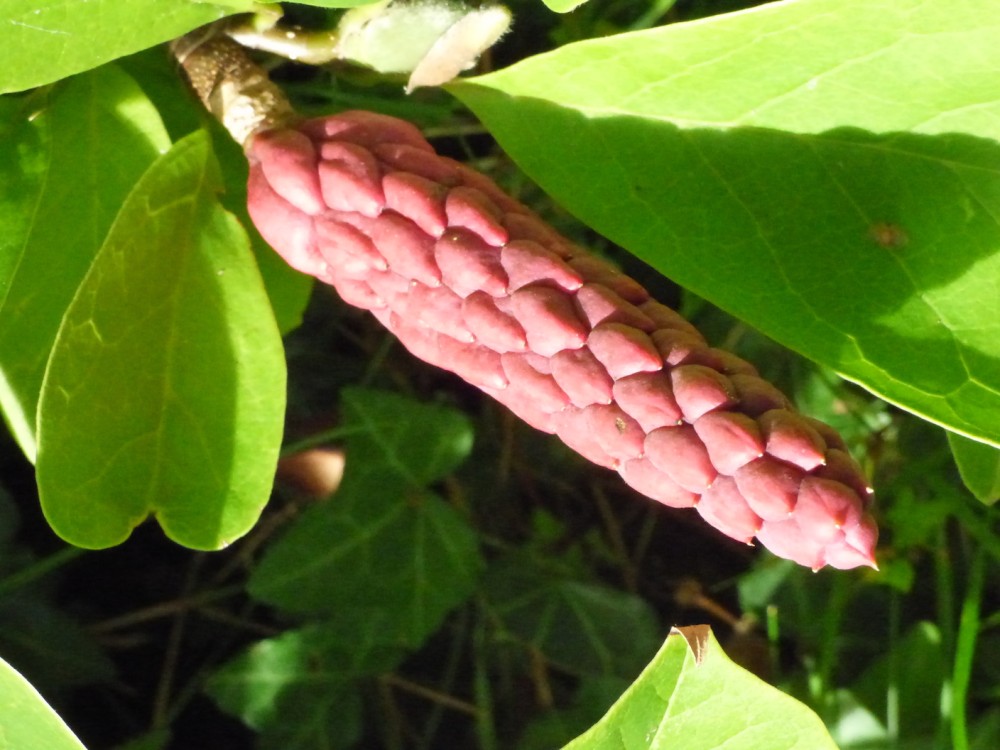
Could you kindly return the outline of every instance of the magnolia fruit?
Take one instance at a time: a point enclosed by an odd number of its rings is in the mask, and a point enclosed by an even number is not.
[[[453,372],[495,398],[536,429],[555,434],[588,460],[618,472],[632,488],[671,507],[696,509],[706,521],[730,537],[750,544],[754,537],[774,553],[812,568],[873,566],[877,530],[869,510],[872,491],[836,431],[795,411],[785,396],[759,377],[752,364],[709,345],[694,327],[669,308],[652,299],[640,284],[558,234],[535,214],[470,167],[438,155],[415,127],[399,119],[355,110],[294,125],[271,125],[250,134],[245,143],[250,164],[248,211],[261,234],[291,266],[333,286],[345,302],[370,311],[418,358]]]

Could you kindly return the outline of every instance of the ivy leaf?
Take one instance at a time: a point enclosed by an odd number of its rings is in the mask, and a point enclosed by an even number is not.
[[[3,748],[45,748],[49,750],[85,750],[83,746],[61,719],[30,684],[20,674],[4,661],[0,660],[0,702],[4,709],[0,715],[0,742]]]
[[[133,79],[114,66],[106,66],[57,85],[47,96],[29,97],[7,112],[8,139],[0,153],[0,258],[18,258],[0,316],[0,405],[12,432],[29,459],[34,460],[36,449],[35,420],[39,393],[46,363],[64,313],[102,243],[123,201],[147,168],[171,145],[159,115]]]
[[[6,0],[3,11],[4,23],[0,24],[0,94],[32,88],[96,67],[104,63],[180,36],[198,27],[237,12],[248,12],[254,5],[250,0],[228,0],[216,3],[175,0],[165,3],[160,0],[94,0],[90,2],[75,0],[56,0],[42,4],[34,0]]]
[[[1000,500],[1000,450],[990,445],[968,439],[953,433],[947,433],[950,446],[964,484],[980,502],[991,505]]]
[[[40,401],[37,475],[42,508],[54,531],[75,545],[99,549],[122,542],[147,515],[154,513],[167,536],[184,545],[201,549],[219,549],[249,530],[269,496],[283,427],[285,383],[283,350],[266,294],[241,226],[217,204],[214,194],[222,184],[206,133],[199,131],[179,142],[150,168],[133,190],[66,313],[47,368]]]
[[[656,615],[645,601],[633,595],[606,587],[547,575],[539,569],[537,563],[514,557],[497,564],[490,570],[483,587],[497,621],[507,633],[534,647],[550,661],[568,672],[579,675],[634,677],[656,650],[660,637]]]
[[[756,750],[765,747],[769,750],[837,750],[820,719],[805,706],[730,661],[706,625],[673,629],[661,649],[640,676],[597,725],[566,746],[563,750],[630,750],[683,747],[687,750]]]
[[[252,574],[248,588],[255,598],[291,612],[334,614],[342,621],[381,623],[381,641],[417,647],[436,628],[445,614],[472,594],[481,565],[476,534],[457,511],[425,487],[454,468],[471,448],[471,431],[463,415],[446,408],[416,403],[392,393],[351,389],[343,394],[344,429],[352,436],[346,442],[347,462],[343,483],[328,503],[309,509],[279,541],[272,545]]]
[[[1000,321],[995,312],[1000,276],[1000,102],[995,95],[995,71],[1000,65],[1000,48],[995,43],[1000,22],[989,0],[943,5],[914,0],[806,0],[765,5],[747,12],[583,42],[448,87],[476,112],[523,169],[579,218],[683,285],[791,347],[890,401],[961,434],[1000,446]]]
[[[447,407],[417,402],[395,393],[357,388],[343,390],[342,400],[345,411],[345,426],[356,431],[349,441],[349,446],[357,445],[368,459],[357,463],[366,481],[385,469],[392,481],[402,481],[412,489],[423,488],[451,473],[465,460],[472,448],[473,434],[471,424],[462,413]]]
[[[260,733],[258,748],[337,748],[354,746],[362,729],[361,706],[355,682],[358,677],[390,670],[400,661],[405,652],[373,644],[367,637],[369,629],[363,626],[349,635],[338,623],[316,623],[254,644],[210,677],[206,691],[221,707]]]

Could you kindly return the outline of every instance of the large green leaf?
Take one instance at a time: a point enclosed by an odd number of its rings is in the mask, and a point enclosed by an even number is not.
[[[966,436],[1000,445],[1000,208],[1000,110],[995,71],[1000,68],[1000,19],[991,0],[928,3],[923,0],[790,0],[727,16],[573,44],[489,75],[454,84],[450,88],[477,113],[520,165],[569,210],[670,277],[790,346],[901,406]]]
[[[694,750],[836,750],[835,745],[818,717],[803,705],[730,661],[706,625],[673,630],[661,649],[640,676],[598,724],[566,746],[564,750],[627,750],[680,748]]]
[[[24,250],[24,241],[41,192],[46,166],[46,148],[41,135],[24,114],[33,101],[0,97],[0,140],[8,147],[0,150],[0,239],[0,310],[2,310]]]
[[[33,687],[20,674],[4,661],[0,660],[0,750],[21,750],[29,748],[44,748],[48,750],[83,750],[83,746],[61,719],[48,705]]]
[[[0,153],[0,258],[19,258],[4,306],[0,310],[0,404],[11,430],[28,457],[33,460],[36,452],[35,415],[43,374],[55,336],[66,309],[106,235],[123,201],[147,168],[171,143],[156,111],[133,80],[114,66],[107,66],[59,84],[47,97],[25,98],[17,108],[8,108],[4,145]]]
[[[54,0],[42,4],[34,0],[5,0],[2,11],[3,22],[0,26],[0,93],[22,90],[52,82],[148,47],[170,40],[200,26],[233,13],[252,9],[252,0],[228,0],[213,3],[196,0],[91,0]]]
[[[249,218],[247,210],[247,184],[248,164],[245,152],[215,118],[208,115],[178,71],[176,63],[159,49],[150,49],[121,60],[118,64],[143,85],[143,90],[155,106],[172,137],[178,139],[201,127],[207,127],[213,138],[213,148],[220,164],[225,187],[219,199],[225,208],[236,216],[247,230],[280,330],[284,334],[299,326],[315,279],[293,269],[262,239]]]
[[[352,389],[344,393],[344,428],[353,435],[347,440],[347,463],[343,483],[328,503],[310,509],[266,554],[251,576],[248,589],[256,598],[292,612],[335,614],[340,622],[380,622],[383,642],[416,647],[436,628],[446,613],[472,593],[481,566],[476,535],[457,511],[425,487],[455,467],[471,448],[471,430],[461,414],[441,407],[419,404],[392,393]]]
[[[248,162],[242,148],[215,122],[212,127],[215,150],[222,168],[225,191],[220,199],[225,207],[238,218],[243,226],[248,230],[252,249],[263,279],[279,330],[284,335],[299,326],[314,285],[314,278],[291,268],[277,252],[267,244],[255,229],[247,210],[247,186]]]
[[[119,543],[149,514],[155,514],[169,538],[191,547],[216,550],[248,531],[269,496],[283,427],[285,386],[284,351],[244,230],[215,200],[221,181],[206,132],[200,131],[182,140],[148,170],[127,200],[65,316],[47,368],[39,406],[37,475],[43,511],[57,533],[78,546],[99,548]]]

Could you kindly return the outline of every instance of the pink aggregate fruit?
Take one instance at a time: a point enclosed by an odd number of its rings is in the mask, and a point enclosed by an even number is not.
[[[333,286],[345,302],[370,311],[417,357],[455,373],[501,402],[533,427],[554,434],[590,461],[616,471],[636,490],[673,508],[695,507],[706,521],[734,539],[749,543],[755,538],[776,554],[812,568],[873,566],[877,529],[869,510],[872,495],[862,472],[833,428],[796,412],[782,393],[759,377],[752,364],[709,345],[696,329],[671,309],[655,301],[639,283],[559,235],[532,212],[473,169],[437,154],[411,123],[367,112],[353,111],[288,126],[261,130],[248,138],[250,215],[261,234],[293,267]]]

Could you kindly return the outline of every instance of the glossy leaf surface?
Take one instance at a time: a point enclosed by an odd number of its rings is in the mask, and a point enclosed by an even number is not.
[[[138,523],[153,513],[170,539],[198,549],[218,549],[246,532],[255,522],[270,493],[283,426],[285,389],[284,353],[266,294],[242,228],[215,200],[221,181],[205,132],[185,138],[150,168],[130,195],[63,320],[46,373],[39,409],[38,482],[43,511],[57,533],[78,546],[99,548],[121,543]]]
[[[45,748],[49,750],[83,750],[83,746],[62,720],[49,706],[27,680],[5,662],[0,659],[0,750],[20,750],[24,748]]]
[[[242,149],[219,123],[200,112],[193,93],[178,73],[175,63],[158,48],[128,57],[120,65],[137,80],[141,80],[144,91],[158,111],[172,138],[177,140],[202,127],[207,127],[212,137],[213,150],[220,164],[224,186],[219,198],[223,206],[236,217],[247,231],[274,311],[274,316],[283,335],[299,326],[314,280],[289,267],[257,233],[247,214],[247,159]]]
[[[886,399],[961,434],[1000,445],[1000,333],[997,294],[1000,282],[1000,109],[993,72],[1000,64],[995,8],[986,0],[935,4],[912,0],[790,0],[727,16],[582,42],[450,88],[478,114],[523,169],[577,216],[678,282],[807,356],[832,368]]]
[[[682,747],[686,750],[761,750],[837,750],[832,740],[818,717],[806,707],[730,661],[707,626],[695,626],[689,628],[673,629],[662,648],[639,677],[598,724],[566,746],[565,750],[650,750]]]
[[[41,382],[52,345],[65,311],[107,234],[120,207],[142,174],[171,144],[157,112],[133,79],[111,65],[58,84],[48,95],[25,99],[5,111],[9,138],[0,152],[0,164],[4,178],[0,186],[0,256],[18,259],[5,304],[0,309],[0,403],[13,435],[32,461],[36,451],[35,420]]]
[[[18,91],[45,84],[98,66],[113,59],[168,41],[202,25],[219,19],[231,13],[249,10],[254,4],[248,0],[228,0],[214,3],[191,0],[173,0],[165,3],[158,0],[58,0],[41,4],[33,0],[6,0],[3,5],[4,24],[0,24],[0,93]]]

